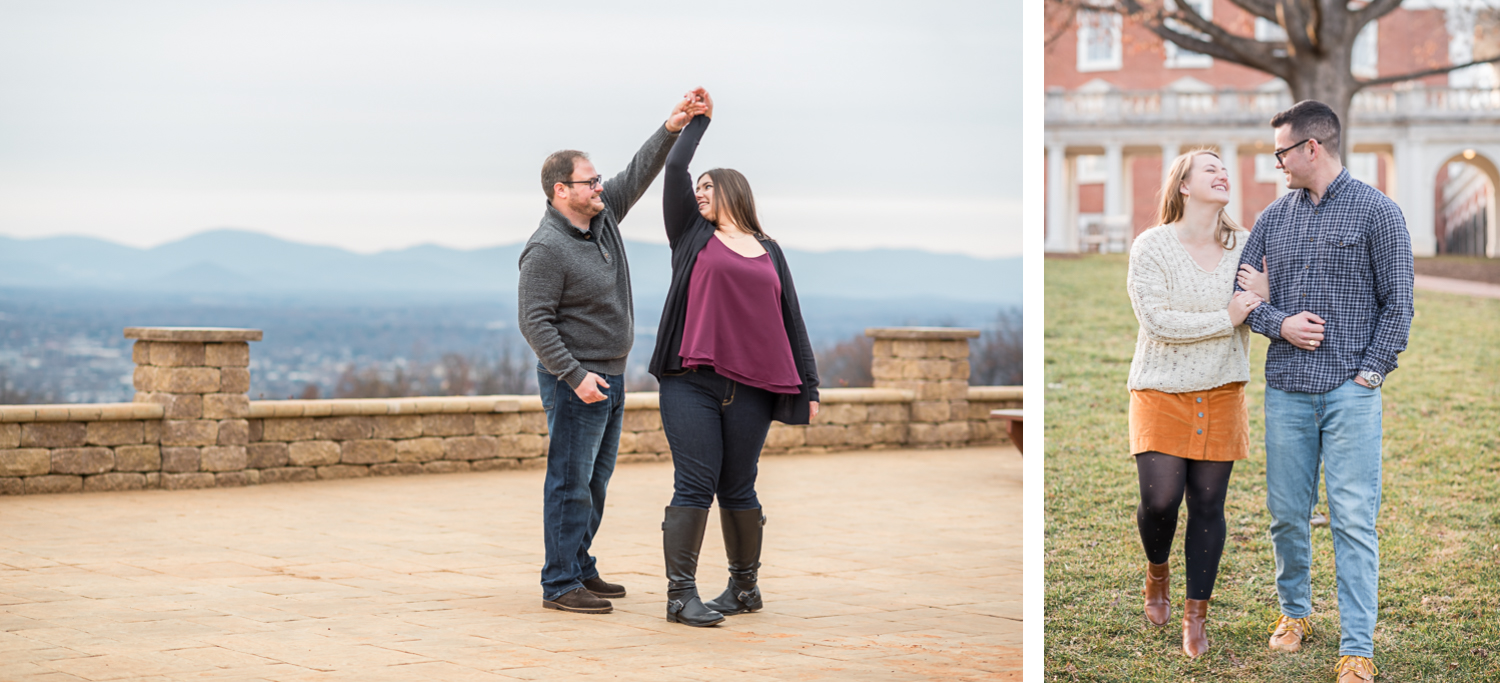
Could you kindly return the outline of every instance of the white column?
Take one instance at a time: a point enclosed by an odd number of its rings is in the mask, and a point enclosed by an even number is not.
[[[1065,144],[1055,143],[1048,148],[1047,173],[1047,197],[1046,211],[1047,232],[1044,249],[1048,252],[1077,252],[1076,226],[1071,219],[1068,204],[1068,193],[1072,190],[1065,177],[1066,151]]]
[[[1495,258],[1500,255],[1500,226],[1496,226],[1497,212],[1496,201],[1498,189],[1491,178],[1489,183],[1486,200],[1486,228],[1488,233],[1486,237],[1486,257]]]
[[[1122,145],[1118,143],[1110,143],[1105,146],[1106,179],[1104,187],[1104,212],[1106,219],[1121,215],[1123,211],[1122,193],[1123,185],[1123,162]]]
[[[1170,171],[1170,166],[1180,153],[1180,143],[1176,142],[1170,142],[1161,144],[1161,157],[1162,155],[1161,168],[1162,184],[1164,185],[1168,180],[1168,175]]]
[[[1221,160],[1226,166],[1230,180],[1230,200],[1226,208],[1226,212],[1231,219],[1242,226],[1245,224],[1242,218],[1242,181],[1247,180],[1241,177],[1237,143],[1233,141],[1221,141],[1218,145]]]
[[[1405,136],[1394,143],[1394,159],[1398,170],[1397,203],[1401,209],[1411,236],[1413,253],[1417,256],[1432,256],[1436,254],[1436,241],[1434,219],[1434,198],[1436,173],[1427,173],[1422,143]]]

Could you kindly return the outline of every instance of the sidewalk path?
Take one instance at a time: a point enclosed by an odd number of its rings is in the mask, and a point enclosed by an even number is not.
[[[1021,457],[1012,447],[937,451],[880,451],[763,458],[759,490],[768,518],[761,579],[767,608],[704,630],[665,622],[659,523],[672,486],[670,463],[623,464],[612,478],[609,508],[594,549],[604,577],[628,586],[613,615],[576,616],[539,607],[541,470],[276,484],[236,489],[73,494],[0,498],[0,680],[964,680],[1018,680],[1021,676]],[[727,578],[717,523],[707,533],[699,575],[704,592],[715,595]]]
[[[1492,298],[1500,298],[1500,285],[1482,282],[1432,276],[1415,275],[1414,288],[1447,293]]]

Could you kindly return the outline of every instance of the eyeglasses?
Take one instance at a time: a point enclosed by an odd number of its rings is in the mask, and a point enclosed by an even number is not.
[[[559,181],[565,184],[588,184],[591,189],[599,189],[602,185],[602,176],[596,176],[588,180],[566,181]]]
[[[1311,141],[1315,141],[1315,138],[1309,138],[1295,144],[1282,149],[1276,150],[1274,153],[1278,163],[1284,164],[1283,156],[1295,149]]]

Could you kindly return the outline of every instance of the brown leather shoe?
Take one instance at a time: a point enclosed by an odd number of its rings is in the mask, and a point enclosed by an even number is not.
[[[1171,609],[1169,597],[1170,581],[1170,563],[1154,564],[1148,562],[1147,573],[1144,590],[1144,609],[1147,619],[1153,624],[1160,626],[1166,625],[1170,618]]]
[[[609,583],[598,577],[582,581],[584,588],[595,596],[601,598],[622,598],[626,596],[626,590],[622,585]]]
[[[1268,631],[1272,633],[1269,643],[1270,649],[1287,652],[1299,652],[1303,640],[1313,632],[1309,619],[1305,618],[1296,619],[1281,615]]]
[[[604,614],[612,611],[612,604],[607,600],[597,597],[581,586],[553,600],[543,600],[543,607],[569,612],[591,614]]]
[[[1337,683],[1372,683],[1379,672],[1371,659],[1358,656],[1343,656],[1336,667]]]
[[[1184,605],[1182,645],[1183,651],[1191,658],[1195,658],[1205,653],[1208,649],[1208,641],[1205,631],[1206,616],[1209,604],[1209,600],[1186,599]]]

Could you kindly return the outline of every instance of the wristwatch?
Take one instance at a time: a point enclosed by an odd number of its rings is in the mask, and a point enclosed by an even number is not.
[[[1372,388],[1376,388],[1380,387],[1385,377],[1379,373],[1372,371],[1360,371],[1358,374],[1359,377],[1364,379],[1367,384]]]

